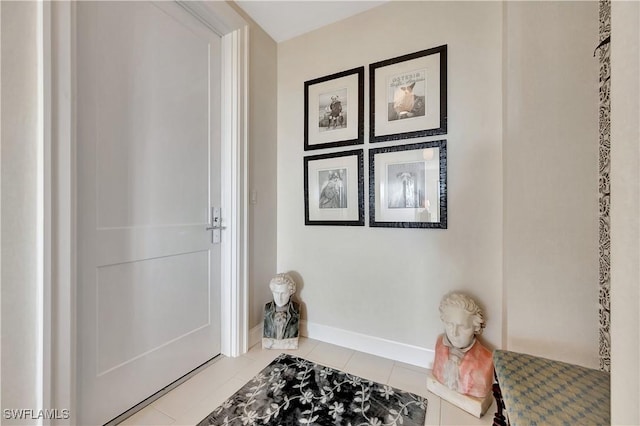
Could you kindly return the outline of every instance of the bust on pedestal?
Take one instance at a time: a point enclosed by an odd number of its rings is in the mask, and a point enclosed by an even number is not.
[[[481,310],[473,299],[462,293],[453,292],[445,296],[440,303],[440,315],[445,327],[445,333],[439,336],[436,343],[435,358],[433,369],[433,376],[429,377],[427,385],[429,390],[477,417],[481,417],[490,405],[492,401],[490,390],[493,382],[493,370],[492,353],[479,342],[476,338],[482,331],[485,326],[484,318]]]
[[[291,300],[291,296],[296,292],[296,285],[292,278],[286,274],[279,274],[270,281],[270,288],[273,296],[273,300],[265,305],[263,329],[262,347],[266,349],[298,349],[300,312],[299,304]]]

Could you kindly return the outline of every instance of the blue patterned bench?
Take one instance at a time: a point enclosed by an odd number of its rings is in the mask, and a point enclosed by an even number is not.
[[[608,373],[566,363],[509,351],[495,350],[493,356],[497,383],[493,390],[499,408],[494,419],[494,425],[528,426],[557,424],[572,425],[610,425],[610,378]],[[506,413],[506,419],[502,412],[503,408]]]

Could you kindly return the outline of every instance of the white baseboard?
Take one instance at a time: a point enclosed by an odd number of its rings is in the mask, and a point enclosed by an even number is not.
[[[363,334],[347,330],[309,322],[302,320],[300,324],[300,335],[313,339],[381,357],[425,368],[432,368],[435,354],[433,350]],[[250,347],[260,342],[262,335],[262,322],[250,330]]]
[[[313,339],[333,344],[366,353],[425,368],[432,368],[435,352],[429,349],[372,336],[319,324],[309,323],[305,321],[301,321],[302,334]]]

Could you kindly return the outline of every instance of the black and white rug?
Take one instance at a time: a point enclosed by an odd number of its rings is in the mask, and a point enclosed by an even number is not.
[[[428,400],[420,396],[323,366],[307,360],[286,354],[282,354],[208,416],[200,422],[198,426],[213,425],[219,426],[232,425],[265,425],[288,426],[298,425],[385,426],[424,426]]]

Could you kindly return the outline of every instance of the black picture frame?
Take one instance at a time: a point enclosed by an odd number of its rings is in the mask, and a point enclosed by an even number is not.
[[[364,226],[364,149],[308,156],[304,157],[304,185],[305,225],[344,226]]]
[[[304,151],[364,144],[364,66],[355,68],[304,82]],[[339,102],[341,106],[344,102],[347,105],[334,117],[335,112],[333,99],[335,95],[340,101],[340,96],[347,96],[346,101]],[[321,113],[329,117],[321,116]]]
[[[446,139],[405,145],[369,149],[369,226],[374,227],[447,229],[447,148]],[[384,183],[384,192],[380,187]],[[407,179],[412,182],[407,184]]]
[[[447,45],[443,45],[374,63],[369,65],[370,103],[370,142],[372,143],[447,134]],[[391,99],[391,92],[395,93]]]

